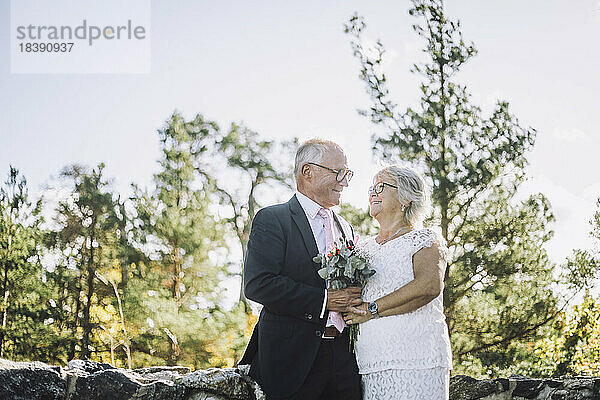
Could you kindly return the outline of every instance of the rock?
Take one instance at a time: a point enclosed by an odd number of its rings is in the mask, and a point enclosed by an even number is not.
[[[503,386],[502,382],[498,382],[491,380],[477,380],[471,377],[463,375],[452,376],[450,387],[450,398],[454,400],[472,400],[481,399],[492,394],[503,392]]]
[[[67,400],[86,399],[104,399],[125,400],[130,399],[135,395],[142,385],[131,375],[115,369],[109,370],[102,370],[90,374],[86,376],[69,376],[69,388]]]
[[[265,400],[265,396],[259,386],[247,375],[247,371],[235,368],[221,369],[213,369],[191,372],[190,368],[178,366],[174,367],[162,366],[130,370],[113,367],[109,364],[80,360],[71,360],[66,368],[51,366],[37,362],[15,362],[0,359],[0,400],[7,400],[227,400]]]
[[[72,370],[76,369],[88,373],[93,373],[106,370],[113,369],[117,368],[109,364],[86,360],[71,360],[68,364],[68,369]]]
[[[16,362],[0,359],[0,400],[266,400],[261,388],[248,375],[248,367],[200,370],[192,372],[190,368],[179,366],[158,366],[132,370],[117,368],[109,364],[80,360],[71,360],[66,367],[52,366],[39,362]],[[468,376],[459,375],[451,377],[450,388],[450,400],[600,400],[600,377],[566,377],[546,379],[534,379],[517,375],[506,378],[478,380]]]
[[[522,397],[526,399],[533,399],[542,391],[544,384],[543,380],[531,379],[526,377],[520,376],[513,376],[512,379],[516,381],[515,389],[511,392],[513,396],[518,396]]]
[[[66,381],[61,375],[61,367],[50,366],[40,362],[34,362],[30,363],[22,362],[14,362],[7,360],[0,359],[0,399],[13,400],[62,400],[66,398]]]
[[[189,388],[197,389],[223,395],[229,398],[242,400],[252,398],[252,391],[248,384],[241,376],[238,370],[234,369],[210,369],[208,370],[196,371],[186,375],[178,380],[178,382]]]
[[[165,372],[170,373],[187,374],[191,372],[191,368],[187,367],[179,366],[155,366],[151,367],[143,368],[133,370],[134,372],[145,375],[148,374],[162,373]]]
[[[547,379],[549,380],[544,380],[544,384],[551,388],[556,388],[562,385],[562,382],[559,381],[554,379]]]
[[[540,400],[600,400],[600,378],[584,377],[567,377],[547,379],[533,379],[518,375],[511,376],[507,379],[479,380],[464,375],[458,375],[451,378],[450,387],[450,400],[521,400],[525,399]]]

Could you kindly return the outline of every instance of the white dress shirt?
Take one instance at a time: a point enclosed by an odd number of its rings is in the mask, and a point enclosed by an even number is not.
[[[317,214],[323,207],[303,194],[297,191],[296,196],[308,220],[317,246],[320,253],[325,253],[326,249],[326,238],[324,220],[322,217]],[[339,227],[333,218],[331,210],[325,209],[329,216],[333,226],[333,237],[336,238],[342,237]],[[325,288],[325,295],[320,317],[323,318],[325,314],[325,309],[327,301],[327,291]]]

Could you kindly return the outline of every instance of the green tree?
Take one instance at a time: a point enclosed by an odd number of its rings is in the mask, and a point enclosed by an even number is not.
[[[597,284],[600,277],[600,197],[597,201],[597,210],[589,222],[592,228],[590,235],[595,244],[595,248],[589,250],[579,249],[575,249],[563,267],[563,279],[567,284],[571,290],[582,287],[588,290],[592,288]]]
[[[149,261],[139,276],[135,276],[129,281],[125,307],[138,326],[145,326],[134,340],[134,350],[150,360],[154,357],[163,358],[170,366],[183,362],[199,367],[222,364],[232,365],[236,350],[242,346],[245,313],[237,308],[228,313],[221,306],[222,290],[218,284],[229,275],[223,262],[229,250],[224,239],[224,228],[215,217],[217,206],[212,200],[217,197],[213,189],[197,172],[201,162],[210,162],[213,157],[207,145],[207,137],[217,133],[218,126],[198,115],[194,120],[186,121],[180,114],[173,114],[164,129],[159,130],[162,152],[160,170],[154,177],[154,188],[152,192],[143,192],[137,188],[136,201],[137,217],[134,222],[140,229],[138,237]],[[233,348],[227,341],[227,332],[232,332],[231,342],[237,343]]]
[[[570,311],[561,313],[551,333],[532,346],[536,359],[529,368],[530,375],[543,377],[552,376],[577,375],[597,376],[600,372],[600,304],[587,292],[582,304],[574,305]]]
[[[361,17],[354,15],[346,26],[355,55],[361,64],[360,78],[365,84],[372,101],[371,108],[360,112],[383,130],[382,134],[373,136],[375,154],[391,161],[409,161],[424,170],[433,189],[434,215],[453,255],[445,279],[444,303],[452,344],[456,371],[480,375],[504,373],[529,354],[524,348],[557,314],[557,298],[552,291],[554,265],[550,263],[543,246],[552,236],[549,225],[554,219],[547,199],[540,193],[521,201],[515,197],[519,185],[525,180],[526,153],[532,149],[536,136],[535,129],[522,127],[517,118],[510,112],[508,102],[499,100],[489,115],[485,116],[480,107],[472,104],[467,87],[457,81],[456,76],[463,65],[477,53],[474,44],[465,42],[460,29],[460,23],[446,18],[442,0],[415,0],[409,14],[421,19],[422,23],[413,25],[414,31],[426,42],[423,51],[429,60],[413,66],[411,71],[422,78],[419,106],[400,110],[392,99],[382,67],[385,50],[380,40],[371,48],[363,46],[362,36],[366,25]]]
[[[369,209],[365,210],[355,207],[348,203],[342,203],[340,206],[339,214],[351,224],[356,234],[361,237],[376,235],[378,231],[375,221],[369,214]]]
[[[60,243],[59,232],[55,231],[48,231],[44,240],[44,252],[53,260],[45,264],[46,286],[50,292],[47,296],[49,304],[47,308],[51,314],[52,322],[49,326],[55,333],[50,340],[45,341],[56,350],[51,357],[43,357],[36,360],[66,365],[68,361],[76,357],[76,349],[80,348],[79,337],[81,309],[81,284],[80,279],[81,275],[76,263],[77,256],[75,252],[71,253],[71,248]]]
[[[535,366],[545,375],[589,375],[594,376],[600,374],[600,305],[594,297],[590,294],[597,285],[600,273],[600,198],[597,203],[598,208],[590,221],[592,228],[590,235],[594,241],[594,248],[588,250],[576,249],[563,267],[563,278],[571,289],[585,287],[586,294],[581,304],[575,305],[569,313],[562,313],[553,334],[538,343],[535,350],[539,357],[539,361]]]
[[[104,164],[100,164],[90,172],[81,165],[70,165],[61,172],[61,177],[70,185],[71,191],[67,198],[59,202],[55,218],[59,228],[54,237],[56,247],[65,258],[60,259],[52,277],[62,292],[58,299],[62,306],[73,311],[70,321],[61,321],[69,326],[71,332],[78,340],[72,341],[67,355],[70,360],[76,356],[85,359],[100,357],[105,348],[99,340],[99,330],[104,328],[105,319],[100,311],[112,303],[112,289],[98,284],[98,274],[106,273],[114,269],[114,250],[117,243],[117,220],[116,211],[118,207],[116,197],[110,190],[110,183],[104,176]]]
[[[220,211],[221,219],[236,237],[242,256],[229,261],[233,264],[230,272],[241,277],[241,272],[253,218],[262,205],[260,201],[261,191],[271,195],[279,189],[292,189],[294,180],[290,163],[297,145],[297,139],[282,142],[260,138],[258,133],[241,124],[232,123],[228,130],[223,130],[214,122],[205,120],[201,115],[197,115],[193,121],[200,121],[210,129],[200,130],[197,140],[202,144],[198,149],[194,163],[194,167],[205,186],[215,194],[221,207]],[[249,312],[243,293],[243,282],[241,282],[239,300]],[[183,119],[182,115],[175,113],[178,118]]]
[[[43,219],[41,213],[42,203],[41,199],[34,203],[30,203],[26,179],[11,165],[5,186],[0,189],[0,357],[15,359],[47,358],[52,356],[53,350],[47,346],[48,339],[52,334],[48,326],[51,316],[47,309],[47,294],[43,282],[43,272],[38,254],[41,244]]]

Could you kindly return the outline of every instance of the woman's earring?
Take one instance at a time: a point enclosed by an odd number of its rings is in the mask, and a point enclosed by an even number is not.
[[[405,204],[404,206],[403,204],[401,207],[402,212],[405,212],[406,208]]]

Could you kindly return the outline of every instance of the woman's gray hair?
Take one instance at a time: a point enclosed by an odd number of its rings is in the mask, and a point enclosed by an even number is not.
[[[385,174],[394,179],[396,187],[398,186],[397,192],[400,203],[406,206],[404,217],[405,222],[414,226],[420,225],[423,221],[431,208],[431,202],[428,188],[424,179],[423,175],[412,168],[401,166],[394,165],[383,168],[376,175]]]
[[[339,145],[332,141],[318,138],[313,138],[302,143],[297,150],[295,158],[294,175],[297,179],[299,177],[303,165],[310,162],[319,163],[321,162],[326,152],[330,150],[338,150],[344,152]]]

